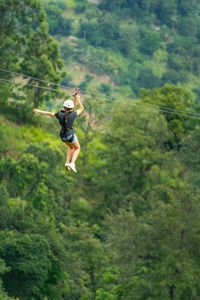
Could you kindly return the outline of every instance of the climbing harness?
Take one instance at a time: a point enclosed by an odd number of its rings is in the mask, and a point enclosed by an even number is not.
[[[66,100],[63,105],[64,106],[68,108],[73,109],[73,111],[67,111],[63,110],[59,111],[55,114],[56,118],[58,119],[60,124],[62,128],[60,132],[60,136],[63,142],[72,142],[74,138],[73,124],[76,117],[77,117],[77,113],[75,112],[76,102],[76,94],[77,96],[80,89],[79,88],[75,88],[74,100],[74,104],[72,100]]]

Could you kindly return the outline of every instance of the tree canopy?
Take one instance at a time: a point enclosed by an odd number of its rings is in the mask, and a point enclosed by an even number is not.
[[[0,82],[0,300],[133,300],[197,300],[199,296],[199,262],[200,166],[200,136],[198,95],[199,53],[199,1],[117,0],[113,1],[103,0],[98,3],[83,1],[20,0],[10,1],[0,0],[0,51],[1,79],[9,80]],[[64,167],[67,148],[59,139],[59,125],[56,118],[38,117],[32,114],[32,108],[35,104],[43,109],[54,112],[59,110],[67,94],[58,86],[61,82],[74,84],[74,77],[83,90],[82,95],[85,111],[75,124],[75,130],[81,145],[81,152],[77,162],[78,173],[66,172]]]

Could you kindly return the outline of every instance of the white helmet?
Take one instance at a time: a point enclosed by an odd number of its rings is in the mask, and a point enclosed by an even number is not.
[[[63,103],[63,107],[70,108],[74,108],[74,104],[72,100],[67,100]]]

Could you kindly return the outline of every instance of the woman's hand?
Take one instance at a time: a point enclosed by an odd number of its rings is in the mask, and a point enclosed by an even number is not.
[[[41,111],[35,108],[33,108],[33,112],[38,114],[42,112]]]
[[[77,102],[80,102],[80,96],[78,95],[77,94],[75,98]]]

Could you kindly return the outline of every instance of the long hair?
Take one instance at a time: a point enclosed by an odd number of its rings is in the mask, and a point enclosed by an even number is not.
[[[65,117],[64,118],[66,124],[68,121],[68,116],[71,110],[70,108],[64,108],[66,109]]]

